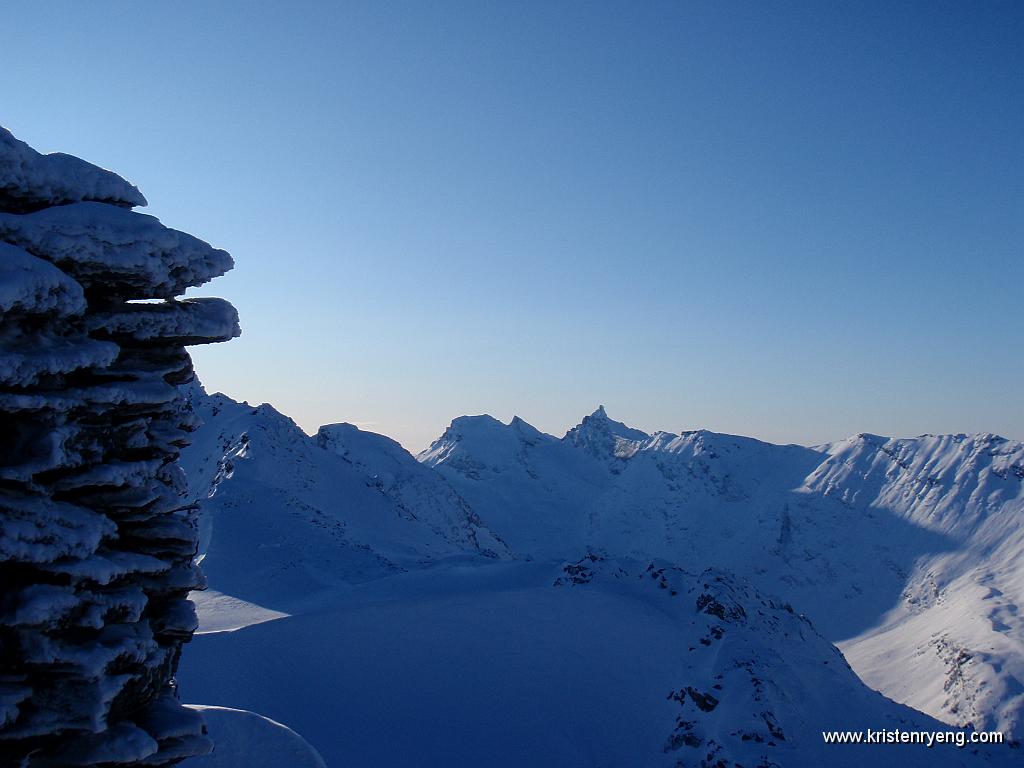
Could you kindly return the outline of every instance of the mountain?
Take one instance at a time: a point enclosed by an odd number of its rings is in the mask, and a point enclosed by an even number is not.
[[[603,404],[592,414],[584,418],[580,425],[570,430],[565,437],[566,441],[595,457],[605,459],[628,459],[651,437],[640,430],[633,429],[620,422],[609,419]]]
[[[601,407],[561,439],[545,434],[518,417],[506,425],[488,416],[461,416],[417,459],[388,438],[336,423],[310,436],[268,405],[255,407],[193,387],[188,396],[201,425],[181,457],[201,511],[201,559],[212,589],[196,594],[200,626],[177,678],[185,699],[256,712],[294,728],[331,764],[402,765],[862,765],[870,747],[826,745],[821,731],[872,729],[940,731],[954,723],[1018,734],[1021,631],[1012,607],[1019,593],[1020,445],[992,436],[890,440],[868,435],[818,447],[782,446],[704,431],[647,434],[615,421]],[[1008,747],[904,747],[900,764],[983,765],[1014,762]]]
[[[585,550],[588,513],[585,501],[594,497],[609,481],[608,469],[584,452],[566,449],[562,442],[537,430],[518,417],[506,426],[489,416],[456,418],[442,437],[418,458],[456,488],[478,514],[486,515],[488,522],[519,556],[544,560],[568,559]]]
[[[309,437],[291,420],[267,405],[253,407],[219,394],[209,396],[197,385],[189,389],[189,402],[203,427],[194,433],[192,445],[182,452],[181,462],[190,479],[190,496],[201,503],[199,551],[202,565],[215,595],[224,595],[274,611],[290,611],[322,592],[451,558],[493,558],[507,555],[506,547],[482,523],[442,477],[422,466],[394,441],[344,425],[325,426],[316,437]],[[199,601],[212,599],[207,593]]]
[[[428,527],[439,537],[479,551],[486,556],[495,557],[508,554],[507,546],[485,527],[477,515],[441,476],[418,462],[397,442],[384,436],[359,430],[355,425],[344,423],[322,426],[316,436],[316,442],[320,447],[341,457],[344,462],[371,479],[374,486],[395,505],[399,513]]]
[[[1000,728],[1020,734],[1024,712],[1024,626],[1017,608],[1024,594],[1024,445],[992,435],[925,436],[902,441],[865,434],[816,448],[773,445],[755,440],[703,431],[645,434],[612,420],[601,407],[561,439],[540,433],[518,418],[506,426],[488,417],[460,418],[418,458],[438,471],[519,554],[541,558],[569,557],[588,548],[606,553],[728,569],[801,607],[833,642],[838,642],[865,680],[893,697],[951,723]]]

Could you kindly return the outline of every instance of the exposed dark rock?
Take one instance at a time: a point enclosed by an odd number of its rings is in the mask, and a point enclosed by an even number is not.
[[[709,693],[701,693],[694,688],[689,686],[685,689],[690,698],[701,711],[708,712],[713,711],[719,703],[718,699]]]

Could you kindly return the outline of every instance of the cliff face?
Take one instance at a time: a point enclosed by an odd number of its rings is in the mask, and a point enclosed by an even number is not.
[[[41,155],[0,127],[0,617],[0,756],[20,766],[166,765],[211,749],[199,715],[178,705],[173,679],[181,651],[197,625],[188,593],[204,583],[193,559],[197,544],[195,510],[184,502],[185,481],[176,459],[195,423],[178,389],[194,376],[186,346],[228,340],[240,334],[235,309],[220,299],[177,300],[175,296],[226,272],[234,265],[228,254],[130,209],[147,203],[137,188],[112,173],[67,155]]]

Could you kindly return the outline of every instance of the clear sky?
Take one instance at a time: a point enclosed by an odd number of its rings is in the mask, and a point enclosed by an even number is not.
[[[116,170],[142,187],[154,216],[233,252],[237,269],[198,293],[228,297],[241,311],[243,338],[195,351],[197,370],[208,387],[251,402],[270,402],[309,431],[326,422],[351,421],[419,450],[462,413],[516,414],[557,435],[603,402],[613,417],[647,430],[706,428],[785,442],[815,443],[863,431],[902,436],[931,432],[990,431],[1024,439],[1024,4],[1017,2],[415,2],[219,2],[19,3],[5,8],[0,122],[41,151],[67,151]]]

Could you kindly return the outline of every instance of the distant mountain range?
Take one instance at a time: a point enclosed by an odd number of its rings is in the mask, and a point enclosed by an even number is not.
[[[647,434],[611,419],[601,407],[560,439],[543,433],[517,417],[506,425],[488,416],[460,417],[416,459],[392,440],[346,424],[325,426],[312,438],[268,405],[251,407],[193,387],[189,397],[203,423],[183,457],[194,497],[202,501],[202,561],[212,592],[198,596],[202,634],[183,658],[182,684],[186,699],[256,710],[293,727],[319,749],[329,764],[464,764],[479,741],[492,743],[510,765],[749,765],[861,765],[870,747],[825,747],[819,730],[907,726],[941,728],[933,719],[1021,737],[1024,714],[1024,628],[1018,608],[1024,589],[1024,445],[992,435],[924,436],[900,441],[866,434],[818,447],[784,446],[704,431]],[[1004,758],[1006,750],[902,747],[900,764],[963,764]],[[351,730],[331,725],[300,703],[334,693],[360,711]],[[302,661],[299,669],[236,680],[226,656],[254,666],[274,651]],[[282,693],[290,674],[302,677],[305,694]],[[868,685],[923,716],[869,692]],[[498,687],[484,697],[474,680]],[[541,761],[525,745],[546,749]],[[436,763],[408,759],[433,754]]]

